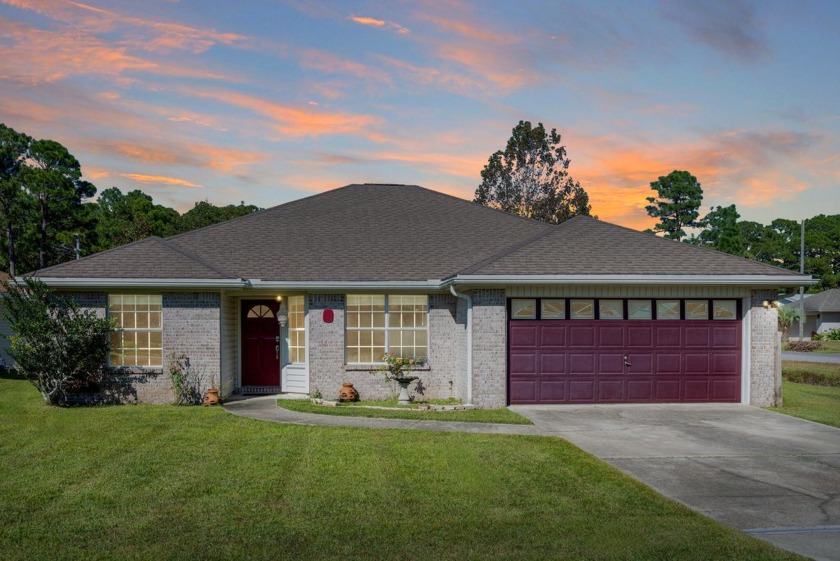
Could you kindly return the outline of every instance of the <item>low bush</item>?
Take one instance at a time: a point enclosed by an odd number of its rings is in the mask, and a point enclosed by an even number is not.
[[[816,363],[796,361],[785,361],[783,364],[783,379],[792,382],[812,385],[823,386],[840,387],[840,365],[827,363]]]
[[[792,341],[787,343],[787,349],[785,350],[796,352],[812,352],[817,351],[823,348],[823,344],[819,341]]]
[[[822,333],[817,334],[812,337],[821,341],[840,341],[840,328],[836,328]]]

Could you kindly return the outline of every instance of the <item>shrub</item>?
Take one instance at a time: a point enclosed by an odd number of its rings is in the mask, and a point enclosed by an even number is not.
[[[184,354],[177,355],[173,352],[170,356],[169,374],[172,382],[176,405],[196,405],[201,403],[202,398],[201,385],[204,378],[198,370],[191,365],[189,357]]]
[[[36,279],[28,278],[22,283],[2,282],[7,291],[5,302],[4,316],[12,330],[9,352],[19,372],[37,388],[48,405],[60,405],[66,402],[68,394],[97,384],[103,373],[109,348],[110,333],[113,329],[111,321],[97,316],[93,310],[81,310],[73,299],[65,295],[58,294]]]
[[[822,386],[840,387],[840,365],[834,364],[813,363],[799,362],[788,362],[783,364],[783,378],[788,381],[799,383]]]
[[[821,340],[840,341],[840,328],[836,328],[819,334],[819,339]]]
[[[819,341],[794,341],[787,343],[787,350],[797,352],[811,352],[819,350],[825,346]]]

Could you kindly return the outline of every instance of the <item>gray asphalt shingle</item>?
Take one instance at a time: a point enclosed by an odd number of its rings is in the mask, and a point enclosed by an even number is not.
[[[583,216],[558,225],[550,225],[515,216],[417,186],[365,184],[347,186],[163,240],[155,237],[39,271],[41,277],[187,279],[257,279],[268,281],[421,281],[446,278],[458,274],[505,275],[575,274],[792,275],[789,271],[627,229]]]

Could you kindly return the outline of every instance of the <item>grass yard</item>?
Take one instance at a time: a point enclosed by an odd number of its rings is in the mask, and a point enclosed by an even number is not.
[[[289,410],[308,413],[342,416],[420,420],[474,422],[485,423],[520,424],[533,424],[527,418],[506,408],[494,409],[481,409],[446,411],[427,411],[417,410],[415,406],[408,406],[403,410],[376,409],[363,407],[365,405],[392,407],[398,407],[396,400],[390,401],[382,401],[360,402],[356,404],[342,404],[337,406],[321,405],[314,404],[310,400],[298,399],[279,399],[278,405]]]
[[[840,387],[840,364],[821,363],[798,361],[783,361],[782,366],[783,379],[787,381],[805,384]]]
[[[792,382],[785,380],[783,384],[783,407],[771,408],[779,412],[840,428],[840,387],[826,387]]]
[[[459,559],[734,559],[800,559],[670,501],[567,443],[553,438],[334,428],[285,425],[232,416],[219,408],[159,406],[135,406],[47,409],[28,382],[0,378],[0,556],[4,561],[50,559]]]

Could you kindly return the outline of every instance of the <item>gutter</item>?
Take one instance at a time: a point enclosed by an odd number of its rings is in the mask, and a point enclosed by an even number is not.
[[[435,279],[420,281],[264,281],[260,279],[248,279],[248,288],[261,289],[284,289],[288,290],[303,289],[325,290],[362,289],[369,289],[426,290],[442,288],[442,281]]]
[[[472,357],[472,330],[473,322],[472,318],[473,304],[472,298],[468,295],[464,293],[460,293],[455,290],[454,286],[450,285],[450,293],[457,298],[461,298],[466,301],[467,309],[466,342],[466,357],[467,363],[466,367],[467,373],[467,404],[472,404],[472,382],[473,378]]]
[[[598,285],[719,285],[760,286],[771,287],[812,285],[818,282],[809,275],[629,275],[456,275],[443,281],[443,286],[469,285],[474,286],[539,285],[573,285],[577,284]]]
[[[41,277],[32,275],[36,278],[51,287],[68,288],[83,288],[87,289],[102,288],[228,288],[241,288],[245,286],[247,281],[243,279],[188,279],[128,278],[99,278]],[[24,277],[16,277],[16,281],[20,282]]]

